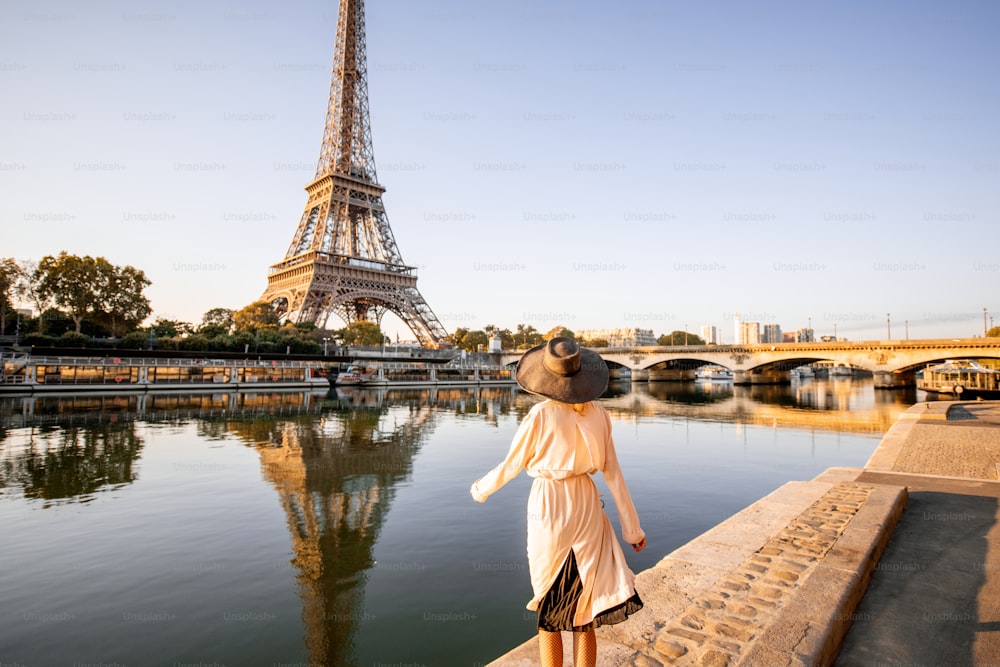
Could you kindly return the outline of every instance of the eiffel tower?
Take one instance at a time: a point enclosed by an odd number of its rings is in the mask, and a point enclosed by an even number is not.
[[[270,267],[268,285],[260,300],[271,303],[285,322],[311,322],[324,329],[331,314],[336,314],[348,323],[363,321],[379,323],[387,310],[397,314],[411,330],[422,347],[437,347],[448,334],[416,287],[416,268],[403,263],[381,201],[385,189],[377,182],[370,129],[363,0],[340,0],[330,93],[321,150],[313,181],[306,186],[308,201],[284,259]]]

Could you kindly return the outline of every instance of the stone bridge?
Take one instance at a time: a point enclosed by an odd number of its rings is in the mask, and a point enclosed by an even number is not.
[[[594,348],[612,369],[629,368],[634,379],[687,381],[694,379],[696,370],[704,365],[716,365],[732,370],[735,384],[780,383],[789,382],[791,369],[818,362],[826,362],[874,373],[876,388],[889,388],[915,385],[915,373],[928,365],[951,359],[1000,358],[1000,337],[961,339],[889,340],[850,342],[785,343],[744,345],[663,346],[619,348]],[[505,351],[498,354],[501,365],[516,363],[524,351]]]

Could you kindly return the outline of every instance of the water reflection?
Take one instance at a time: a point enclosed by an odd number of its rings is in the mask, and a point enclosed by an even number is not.
[[[93,500],[95,492],[105,487],[112,489],[133,482],[136,477],[135,466],[143,446],[143,440],[136,434],[134,424],[105,424],[98,427],[70,427],[63,429],[49,427],[38,431],[18,448],[5,451],[0,461],[0,488],[17,489],[27,498],[47,501],[45,506],[60,502]]]
[[[302,608],[303,640],[312,665],[352,664],[357,626],[365,620],[364,586],[375,559],[371,556],[399,484],[411,474],[414,458],[443,415],[484,422],[496,427],[499,416],[526,412],[535,400],[510,386],[465,388],[338,390],[319,398],[304,392],[125,395],[50,395],[0,399],[0,487],[6,493],[18,488],[24,497],[84,501],[94,498],[94,492],[134,482],[143,444],[140,423],[181,424],[194,422],[198,435],[207,441],[235,438],[257,451],[263,476],[274,488],[285,514]]]
[[[661,382],[651,383],[638,383],[627,393],[616,394],[605,401],[606,407],[614,413],[648,416],[673,416],[693,419],[876,434],[886,432],[903,412],[918,400],[928,400],[922,393],[915,390],[874,391],[872,380],[811,380],[784,385],[767,385],[735,386],[730,383]]]
[[[219,437],[229,430],[224,419],[234,419],[265,428],[269,418],[319,412],[321,403],[308,393],[298,392],[258,394],[233,392],[206,394],[161,394],[139,395],[87,394],[27,396],[0,400],[0,456],[0,486],[7,494],[17,489],[25,498],[52,501],[90,501],[98,490],[111,490],[134,482],[138,478],[137,465],[144,443],[135,426],[139,422],[164,423],[185,423],[198,418],[200,434]],[[7,434],[16,429],[18,438],[8,440]]]
[[[323,397],[301,391],[259,392],[234,392],[193,393],[108,394],[104,393],[68,394],[46,394],[0,399],[0,437],[5,429],[42,426],[55,426],[62,427],[131,421],[164,422],[233,417],[248,418],[300,414],[319,411]]]
[[[232,430],[253,443],[260,455],[264,475],[276,488],[287,517],[303,610],[304,638],[312,665],[352,664],[357,627],[367,619],[364,602],[365,573],[374,566],[373,550],[399,484],[411,474],[414,456],[434,429],[442,410],[494,422],[497,414],[506,414],[515,400],[513,387],[475,389],[399,389],[339,390],[332,393],[319,420],[308,422],[283,422],[279,431],[262,434],[253,423],[233,423]]]
[[[512,385],[465,387],[435,387],[431,388],[403,387],[359,388],[353,387],[337,388],[329,395],[327,404],[336,403],[339,407],[346,408],[397,405],[422,406],[433,406],[440,409],[445,409],[458,416],[480,416],[490,423],[496,424],[498,416],[510,414],[512,410],[519,418],[528,412],[536,399],[522,392]]]
[[[374,565],[371,553],[392,500],[395,484],[408,473],[413,456],[433,421],[430,409],[403,409],[388,416],[388,408],[359,408],[327,411],[320,421],[302,423],[284,422],[266,437],[252,424],[232,424],[237,433],[255,442],[265,477],[274,485],[285,511],[303,607],[304,638],[312,664],[350,664],[355,626],[364,619],[364,572]]]

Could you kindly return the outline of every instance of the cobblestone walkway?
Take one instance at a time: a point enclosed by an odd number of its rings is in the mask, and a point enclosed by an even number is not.
[[[998,480],[999,476],[997,465],[1000,460],[1000,438],[995,428],[983,428],[968,420],[949,423],[918,423],[910,432],[905,445],[900,451],[892,467],[892,471],[921,474],[933,474],[974,479]]]
[[[842,482],[833,487],[757,551],[719,581],[713,589],[700,596],[681,614],[657,634],[650,654],[636,661],[636,665],[696,665],[708,667],[737,665],[756,638],[778,617],[783,605],[833,546],[871,494],[874,487],[853,482]]]

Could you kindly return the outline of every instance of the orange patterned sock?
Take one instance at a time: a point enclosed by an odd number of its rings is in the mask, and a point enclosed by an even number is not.
[[[597,652],[596,635],[593,629],[583,632],[574,632],[574,667],[596,667]]]
[[[560,632],[551,632],[539,629],[538,638],[540,653],[540,659],[542,667],[561,667],[563,658],[562,636]]]

